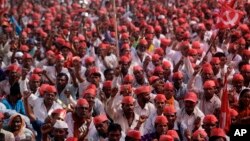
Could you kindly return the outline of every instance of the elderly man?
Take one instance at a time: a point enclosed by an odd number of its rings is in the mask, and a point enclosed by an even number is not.
[[[89,140],[98,141],[99,141],[103,140],[107,138],[108,134],[109,121],[106,115],[104,114],[96,116],[95,116],[93,120],[96,130],[97,130],[92,136],[88,137]]]

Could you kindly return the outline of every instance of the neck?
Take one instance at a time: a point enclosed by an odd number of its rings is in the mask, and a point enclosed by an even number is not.
[[[157,115],[162,115],[163,111],[163,110],[158,108],[156,112],[157,112]]]
[[[145,107],[146,103],[145,104],[142,100],[138,100],[138,102],[139,106],[143,109]]]
[[[128,119],[134,117],[134,113],[124,113],[124,114],[127,120]]]

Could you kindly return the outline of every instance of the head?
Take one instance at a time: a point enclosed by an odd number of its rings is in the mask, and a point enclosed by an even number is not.
[[[94,124],[99,135],[103,137],[106,137],[108,133],[109,122],[107,116],[105,115],[99,115],[95,117],[94,118]]]
[[[215,92],[215,88],[216,86],[214,81],[212,80],[209,80],[205,81],[203,85],[204,93],[206,100],[209,100],[214,96]]]
[[[119,124],[113,123],[114,124],[110,124],[108,130],[108,140],[111,141],[119,141],[122,135],[122,133],[121,135],[122,130],[121,126]]]
[[[249,108],[250,102],[250,89],[249,88],[245,88],[247,89],[244,89],[241,91],[239,95],[240,95],[239,98],[239,111],[242,111],[248,108]]]
[[[99,86],[101,79],[101,75],[99,71],[96,67],[91,67],[90,69],[89,67],[90,75],[90,82],[96,85],[97,86]]]
[[[211,131],[211,132],[210,136],[209,141],[227,141],[226,136],[226,135],[225,131],[221,128],[213,128]]]
[[[17,115],[19,114],[15,115],[12,115],[10,118],[8,126],[9,126],[12,132],[20,132],[21,129],[25,127],[25,123],[22,117],[20,116],[22,115]]]
[[[189,114],[193,113],[194,109],[197,104],[198,101],[197,96],[194,92],[189,92],[185,95],[184,100],[185,110],[187,114]]]
[[[114,70],[113,69],[109,69],[109,68],[104,71],[104,76],[106,80],[108,80],[112,81],[114,77]]]
[[[182,72],[178,71],[179,72],[175,72],[173,75],[173,80],[175,88],[180,88],[183,82],[184,77]]]
[[[57,92],[56,88],[54,87],[56,86],[49,85],[45,87],[47,88],[44,90],[44,94],[43,99],[44,97],[44,103],[47,105],[52,105],[56,98]]]
[[[144,80],[144,72],[142,67],[140,66],[134,66],[133,70],[133,74],[134,74],[136,80],[139,81]]]
[[[122,109],[125,115],[128,114],[129,115],[134,114],[135,103],[135,99],[131,96],[125,96],[124,98],[123,96],[122,103]]]
[[[165,89],[164,93],[166,97],[166,99],[171,99],[174,95],[174,85],[170,82],[168,82],[164,84],[164,91]]]
[[[203,67],[202,69],[201,76],[204,83],[206,80],[210,80],[213,79],[214,75],[214,73],[212,69],[212,67]]]
[[[141,135],[140,131],[136,130],[129,130],[126,135],[125,140],[126,141],[141,141]]]
[[[87,100],[82,98],[79,98],[77,101],[77,106],[76,104],[75,111],[76,115],[80,118],[85,118],[89,117],[90,113],[89,104]]]
[[[207,138],[208,137],[207,133],[203,130],[201,129],[199,129],[195,131],[192,136],[192,141],[207,141],[206,137]]]
[[[234,74],[232,81],[232,84],[235,89],[236,89],[236,92],[240,92],[242,88],[244,85],[244,78],[241,74],[237,73],[239,74]]]
[[[85,98],[88,102],[91,109],[93,107],[95,103],[96,93],[96,89],[92,88],[88,88],[90,89],[86,89],[83,93],[83,98]]]
[[[59,73],[57,76],[56,82],[57,86],[58,89],[62,89],[65,88],[68,83],[68,79],[69,79],[67,74],[63,73]]]
[[[158,111],[163,112],[164,108],[166,104],[166,99],[165,95],[161,94],[157,94],[154,100],[155,102],[155,106],[157,110]]]
[[[168,130],[168,121],[166,117],[164,116],[157,116],[155,120],[155,129],[157,134],[160,135],[166,134]]]
[[[148,103],[150,99],[151,87],[146,85],[144,86],[142,86],[138,87],[135,91],[136,96],[137,94],[137,98],[138,102],[147,103]]]
[[[30,77],[29,86],[32,92],[33,90],[35,92],[38,88],[39,86],[40,88],[41,82],[41,77],[37,74],[32,74]]]
[[[176,115],[176,111],[174,107],[175,106],[165,106],[164,109],[163,114],[164,112],[164,115],[167,119],[168,120],[168,124],[169,126],[172,125],[173,126],[177,117]]]
[[[68,132],[68,126],[66,122],[61,120],[57,120],[54,125],[53,127],[52,134],[55,140],[59,141],[63,141],[67,138]]]
[[[205,130],[208,135],[209,137],[211,133],[211,131],[212,129],[217,127],[218,125],[218,120],[215,115],[210,114],[208,115],[207,115],[204,117],[202,126],[204,130]]]

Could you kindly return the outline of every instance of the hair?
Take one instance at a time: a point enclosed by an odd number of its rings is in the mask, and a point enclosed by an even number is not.
[[[121,125],[116,123],[111,123],[113,124],[110,124],[108,128],[108,132],[118,131],[121,132],[122,130]]]
[[[215,53],[216,54],[212,57],[220,57],[218,58],[222,57],[226,57],[226,55],[225,54],[221,52],[219,52]]]
[[[104,75],[107,75],[109,72],[114,71],[113,69],[108,68],[104,71]]]
[[[244,107],[244,105],[240,99],[248,92],[250,92],[250,89],[248,88],[246,88],[242,90],[239,95],[239,111],[241,111],[245,109],[247,107]]]
[[[19,83],[13,83],[15,84],[11,86],[10,89],[10,95],[12,96],[16,96],[20,94],[21,94],[20,89]]]
[[[65,73],[59,73],[58,75],[57,73],[57,77],[63,77],[63,75],[66,79],[67,82],[69,79],[68,75]]]

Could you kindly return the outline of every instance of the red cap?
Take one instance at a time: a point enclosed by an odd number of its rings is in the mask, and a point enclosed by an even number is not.
[[[151,91],[151,87],[146,85],[147,86],[142,86],[138,87],[135,91],[135,94],[138,95],[146,93],[150,93]]]
[[[190,48],[188,51],[188,55],[192,56],[193,55],[197,55],[198,53],[196,49]]]
[[[129,58],[126,56],[121,56],[120,61],[122,63],[129,63],[131,61],[130,58]]]
[[[130,45],[127,43],[126,43],[122,45],[121,49],[124,50],[130,50]]]
[[[32,59],[32,56],[28,53],[24,53],[23,57],[22,55],[23,59]]]
[[[250,71],[250,64],[245,64],[247,65],[243,65],[241,69],[243,71]]]
[[[151,76],[149,79],[149,83],[152,84],[157,80],[159,80],[159,77],[157,76]]]
[[[100,124],[106,121],[108,121],[108,119],[106,115],[102,114],[101,115],[95,116],[93,120],[95,126],[96,125]]]
[[[213,136],[220,137],[224,137],[222,138],[226,139],[226,135],[224,130],[221,128],[214,128],[211,130],[211,134],[210,137],[215,137]]]
[[[154,73],[164,72],[163,68],[161,67],[163,66],[157,66],[156,68],[155,66]]]
[[[161,57],[159,54],[153,54],[152,57],[152,61],[159,61]]]
[[[203,67],[202,70],[202,72],[207,73],[213,74],[213,71],[211,67]]]
[[[169,135],[173,137],[175,139],[179,139],[179,136],[176,130],[168,130],[167,133],[167,135]]]
[[[81,58],[78,56],[74,56],[72,59],[72,61],[81,62]]]
[[[128,91],[132,91],[132,87],[131,84],[124,84],[126,85],[122,85],[121,84],[120,89],[121,92]]]
[[[123,39],[129,39],[129,34],[125,32],[126,33],[122,33],[121,38],[121,39],[125,40]]]
[[[42,98],[43,96],[45,91],[49,85],[50,84],[42,84],[39,89],[39,93]]]
[[[87,100],[83,98],[79,98],[77,101],[77,106],[82,106],[86,105],[89,106],[89,104]]]
[[[20,71],[20,67],[19,66],[15,64],[12,64],[8,66],[7,70],[11,72],[19,72]]]
[[[155,25],[155,32],[161,32],[162,30],[161,26],[157,25],[156,27]]]
[[[39,81],[41,80],[41,77],[37,74],[33,74],[30,76],[30,80]]]
[[[174,141],[174,138],[172,136],[168,135],[161,135],[159,141]]]
[[[135,78],[131,75],[127,74],[123,79],[124,82],[132,83],[134,79]]]
[[[174,90],[174,87],[172,83],[170,82],[166,82],[164,85],[164,89],[170,90]]]
[[[212,80],[208,80],[204,82],[203,87],[204,88],[211,88],[216,86],[215,82]]]
[[[173,75],[174,80],[175,79],[179,79],[183,78],[183,73],[181,71],[177,71],[179,72],[175,72]]]
[[[89,64],[94,62],[95,61],[94,57],[88,56],[90,57],[86,57],[85,60],[85,64]]]
[[[44,92],[51,93],[55,93],[56,95],[57,91],[56,87],[52,85],[48,85],[45,90]]]
[[[112,81],[108,80],[103,83],[103,87],[110,87],[111,89],[112,85]]]
[[[155,124],[167,124],[168,122],[167,118],[164,116],[156,116],[155,120]]]
[[[37,69],[36,67],[33,71],[34,74],[42,73],[44,71],[42,69],[37,67]]]
[[[165,102],[166,100],[166,99],[165,95],[161,94],[157,94],[155,98],[153,99],[157,102]]]
[[[171,42],[171,39],[165,38],[161,38],[160,42],[161,40],[161,45],[165,46],[169,46]]]
[[[242,54],[246,56],[250,56],[250,50],[246,49],[244,49],[242,53]]]
[[[163,56],[164,54],[164,50],[161,48],[156,48],[154,52],[154,54],[158,54],[159,56]]]
[[[96,96],[96,89],[94,89],[90,88],[90,89],[85,90],[82,95],[83,95],[84,98],[86,95],[90,95],[94,97]]]
[[[196,49],[200,49],[200,42],[198,41],[193,41],[192,44],[192,48]]]
[[[143,71],[143,68],[141,66],[137,65],[138,66],[134,66],[133,69],[134,72]]]
[[[211,61],[209,62],[212,64],[219,64],[221,62],[219,57],[212,57]]]
[[[244,81],[244,80],[243,76],[239,73],[235,73],[237,74],[234,74],[233,79],[233,81]]]
[[[57,60],[61,61],[66,59],[60,54],[57,54],[59,55],[56,55],[56,60],[59,61]]]
[[[135,100],[132,96],[125,96],[124,98],[123,96],[122,103],[125,104],[134,104]]]
[[[95,89],[96,90],[97,89],[95,84],[89,84],[86,89],[86,90],[89,89]]]
[[[99,69],[96,67],[92,67],[89,69],[90,75],[95,74],[99,74],[100,75]]]
[[[60,118],[64,119],[66,116],[67,111],[64,109],[56,109],[51,113],[54,114],[58,114]]]
[[[206,134],[205,130],[199,129],[195,131],[192,136],[193,139],[203,138],[207,138],[207,132]]]
[[[21,45],[20,48],[21,51],[24,52],[28,52],[29,51],[29,47],[26,45]]]
[[[46,53],[46,56],[55,56],[55,54],[52,50],[48,50]]]
[[[172,114],[176,113],[176,110],[174,106],[165,106],[164,109],[163,113],[166,114]]]
[[[139,43],[140,45],[144,45],[147,46],[148,44],[147,40],[143,39],[140,39]]]
[[[162,65],[163,69],[169,69],[171,67],[171,63],[168,61],[163,61]]]
[[[141,140],[141,135],[140,131],[136,130],[130,130],[128,131],[126,136],[129,137],[130,137],[137,140]]]
[[[203,120],[203,123],[213,123],[214,124],[218,122],[218,120],[214,115],[210,114],[208,115],[206,115]]]
[[[193,92],[188,92],[185,96],[184,101],[191,101],[195,103],[196,103],[198,99],[196,94]]]

